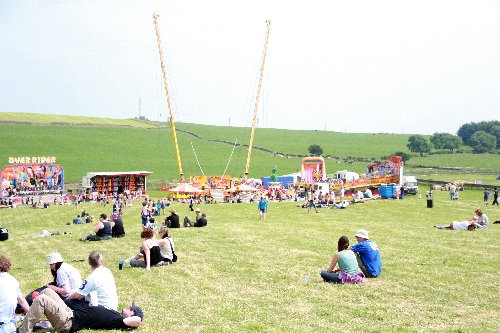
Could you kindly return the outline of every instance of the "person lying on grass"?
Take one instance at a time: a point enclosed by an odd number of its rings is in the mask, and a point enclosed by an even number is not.
[[[34,301],[26,315],[22,325],[19,330],[20,333],[32,332],[35,325],[44,314],[56,332],[76,332],[84,329],[97,330],[101,329],[108,330],[129,330],[140,326],[143,318],[143,311],[135,303],[119,312],[112,310],[101,305],[91,306],[86,303],[80,303],[72,309],[68,307],[60,297],[51,289],[45,289]]]
[[[358,265],[355,253],[349,249],[349,241],[346,236],[342,236],[338,241],[338,252],[334,255],[328,268],[320,273],[321,276],[325,282],[331,282],[341,284],[363,283],[367,281],[364,274]],[[339,269],[335,269],[338,264]]]
[[[458,222],[460,221],[454,221],[450,224],[444,225],[438,225],[434,226],[435,228],[443,230],[464,230],[473,231],[477,228],[477,224],[475,220],[472,220],[468,221],[464,221]]]

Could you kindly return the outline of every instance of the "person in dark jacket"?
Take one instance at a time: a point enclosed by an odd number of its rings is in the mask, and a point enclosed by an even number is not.
[[[169,228],[180,228],[179,215],[178,217],[177,213],[175,209],[173,209],[170,211],[171,215],[166,218],[165,221],[164,225],[168,227]]]
[[[116,211],[111,214],[110,219],[111,219],[110,223],[112,228],[112,237],[115,238],[125,237],[125,232],[122,218]]]
[[[112,238],[112,228],[111,224],[107,220],[107,215],[105,214],[101,214],[99,220],[96,224],[94,228],[95,235],[88,235],[86,238],[82,238],[79,240],[84,241],[98,241]]]

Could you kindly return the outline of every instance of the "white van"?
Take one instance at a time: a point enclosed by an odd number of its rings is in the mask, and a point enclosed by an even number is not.
[[[346,181],[347,182],[352,182],[360,178],[358,173],[345,170],[341,170],[343,171],[338,171],[335,173],[333,178],[336,179],[342,179]]]
[[[417,179],[413,176],[403,176],[402,186],[405,193],[413,194],[415,195],[416,194],[418,190],[418,186]]]
[[[330,184],[328,183],[316,183],[313,185],[313,189],[317,192],[316,193],[318,196],[320,192],[324,195],[328,194],[330,190]]]

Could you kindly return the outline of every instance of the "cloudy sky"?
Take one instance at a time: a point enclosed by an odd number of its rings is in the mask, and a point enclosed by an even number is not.
[[[467,122],[500,119],[500,0],[473,0],[285,1],[262,0],[242,1],[196,1],[190,0],[150,1],[4,0],[0,5],[0,112],[26,112],[122,118],[131,118],[141,115],[153,120],[168,120],[168,112],[152,15],[157,12],[175,121],[230,126],[251,126],[268,18],[272,22],[259,111],[258,127],[358,132],[421,133],[447,132],[455,133],[460,125]]]

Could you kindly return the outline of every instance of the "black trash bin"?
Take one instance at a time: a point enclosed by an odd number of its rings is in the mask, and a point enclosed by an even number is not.
[[[427,199],[427,208],[433,208],[433,199]]]
[[[9,235],[8,231],[9,230],[5,228],[1,228],[0,231],[0,241],[4,241],[8,240]]]

